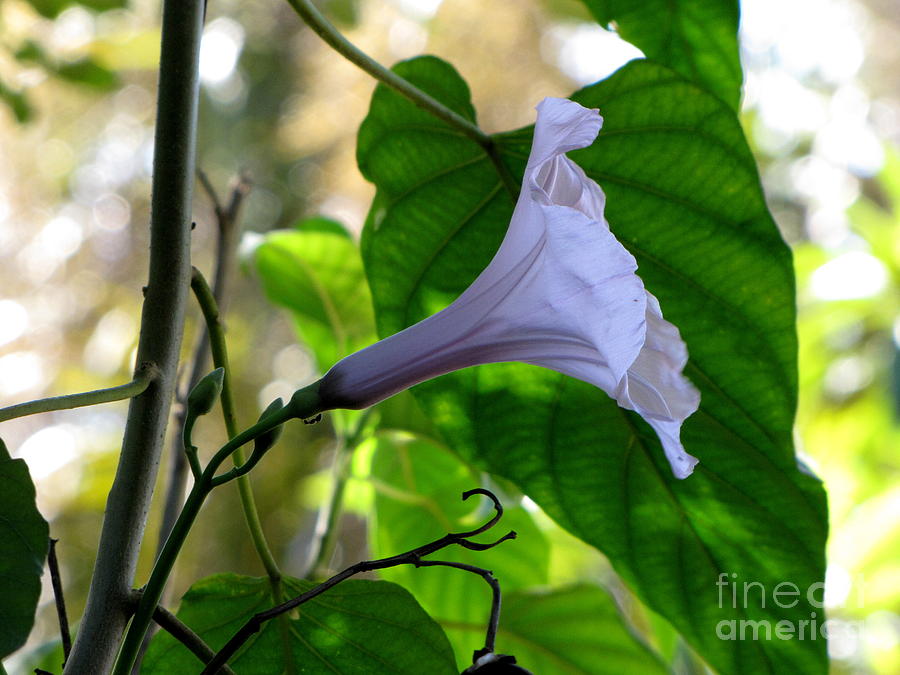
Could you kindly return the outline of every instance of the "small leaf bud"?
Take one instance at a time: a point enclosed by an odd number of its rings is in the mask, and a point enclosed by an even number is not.
[[[188,416],[193,417],[201,416],[209,413],[212,409],[221,394],[224,377],[224,369],[219,367],[202,378],[194,387],[189,394],[187,401]]]

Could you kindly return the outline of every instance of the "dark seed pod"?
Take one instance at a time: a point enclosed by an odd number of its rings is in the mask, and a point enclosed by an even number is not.
[[[465,670],[461,675],[533,675],[530,671],[516,664],[516,658],[511,655],[504,655],[490,652],[477,658],[474,664]]]

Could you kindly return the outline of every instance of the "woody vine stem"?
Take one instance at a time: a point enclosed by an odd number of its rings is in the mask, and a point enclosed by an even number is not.
[[[195,167],[196,130],[199,93],[199,50],[205,10],[205,0],[164,0],[151,207],[149,279],[142,313],[137,362],[152,362],[159,368],[159,377],[141,394],[131,400],[119,463],[109,496],[84,616],[64,673],[108,673],[116,655],[119,641],[128,620],[128,604],[149,505],[156,478],[176,377],[190,273],[191,206]]]

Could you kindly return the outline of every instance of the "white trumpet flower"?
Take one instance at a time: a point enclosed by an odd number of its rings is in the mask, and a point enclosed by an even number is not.
[[[331,368],[320,383],[319,393],[328,408],[365,408],[418,383],[458,369],[488,363],[517,361],[542,366],[593,384],[615,399],[621,407],[638,412],[656,431],[676,477],[689,476],[698,460],[685,452],[680,440],[681,423],[699,406],[699,393],[682,374],[688,353],[677,328],[663,318],[657,299],[643,288],[634,258],[613,236],[603,214],[605,194],[564,152],[589,146],[595,139],[603,122],[599,114],[569,100],[547,98],[538,105],[533,143],[520,195],[506,235],[495,257],[473,283],[448,307],[418,323],[345,358]]]

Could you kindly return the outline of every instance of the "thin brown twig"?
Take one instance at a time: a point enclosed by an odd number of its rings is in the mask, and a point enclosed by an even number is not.
[[[290,600],[251,617],[225,645],[206,666],[200,675],[214,675],[252,635],[259,631],[264,623],[291,610],[323,593],[349,578],[358,574],[406,564],[423,567],[423,557],[452,545],[458,545],[470,550],[481,551],[490,549],[504,541],[516,538],[516,533],[511,531],[496,541],[485,544],[469,541],[470,537],[480,534],[493,527],[502,517],[503,509],[499,499],[487,489],[477,488],[462,494],[463,501],[476,494],[487,496],[493,503],[495,514],[487,523],[473,530],[459,533],[450,533],[432,542],[403,553],[374,561],[364,561],[347,568],[314,588]],[[453,563],[444,564],[478,573],[486,579],[493,578],[489,571]],[[496,613],[492,611],[492,622],[499,619],[499,586],[491,585],[495,590]],[[488,641],[496,632],[496,627],[488,626]]]
[[[221,223],[224,218],[224,211],[219,200],[218,193],[212,184],[207,175],[202,169],[198,168],[196,172],[199,181],[211,202],[218,222]]]
[[[235,178],[232,183],[230,191],[230,198],[226,213],[227,217],[230,222],[236,221],[244,199],[249,193],[252,187],[252,182],[248,173],[242,170]]]
[[[50,542],[48,556],[48,565],[57,613],[59,625],[64,658],[63,659],[63,667],[68,659],[72,646],[71,637],[58,561],[55,548],[58,540],[50,537]]]
[[[485,645],[483,649],[476,652],[476,660],[478,655],[493,652],[495,645],[498,628],[501,605],[501,592],[499,583],[490,570],[462,563],[443,561],[432,561],[422,560],[417,563],[416,567],[438,566],[449,567],[466,571],[479,575],[490,585],[492,592],[491,612],[486,633]]]

